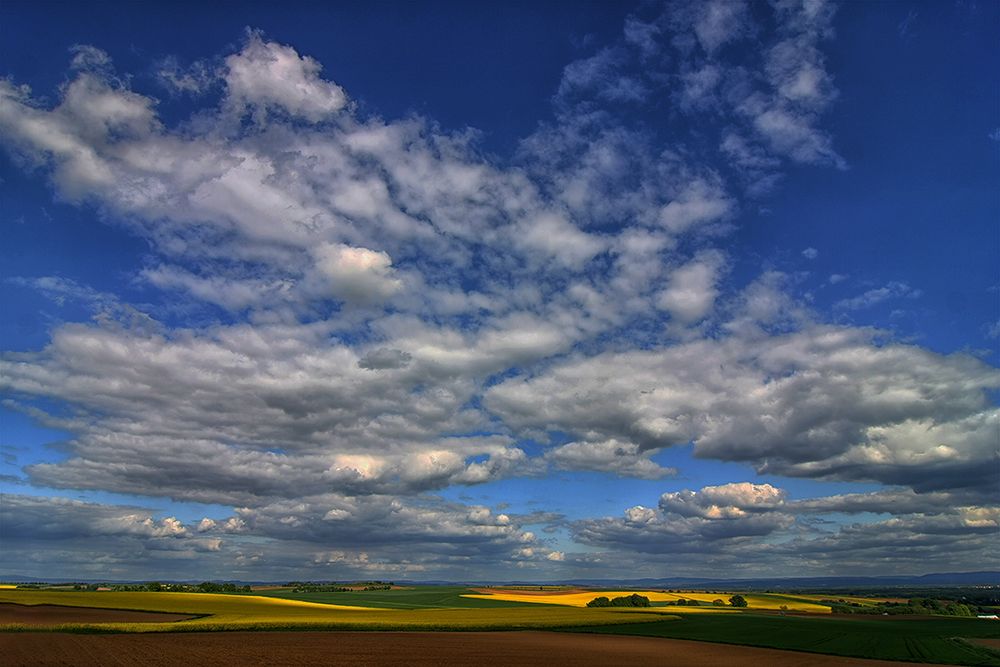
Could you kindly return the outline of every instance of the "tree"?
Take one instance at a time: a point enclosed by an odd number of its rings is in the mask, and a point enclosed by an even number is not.
[[[594,599],[587,603],[587,607],[650,607],[650,600],[644,596],[636,594],[631,595],[618,597],[611,599],[605,596],[601,596]]]
[[[743,596],[737,594],[730,597],[729,599],[730,603],[733,607],[744,608],[748,607],[748,603]]]
[[[587,607],[607,607],[611,606],[611,602],[609,598],[605,596],[601,596],[594,599],[587,603]]]

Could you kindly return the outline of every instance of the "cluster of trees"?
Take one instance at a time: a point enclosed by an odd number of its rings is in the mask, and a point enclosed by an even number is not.
[[[391,582],[375,581],[365,582],[359,582],[349,586],[344,584],[315,582],[305,582],[293,581],[286,584],[287,586],[292,588],[293,592],[300,593],[304,592],[308,593],[323,592],[346,592],[358,590],[369,591],[390,590],[394,584]]]
[[[196,586],[194,592],[217,593],[238,593],[236,592],[248,593],[252,591],[249,585],[238,586],[232,583],[226,583],[202,582]]]
[[[94,583],[73,585],[73,590],[86,590],[90,591],[109,590],[116,592],[162,592],[166,591],[177,592],[222,593],[252,593],[250,585],[239,585],[232,583],[218,583],[205,581],[196,585],[173,583],[150,582],[138,584],[102,584]]]
[[[636,594],[618,597],[611,599],[605,596],[600,596],[587,603],[587,607],[650,607],[650,602],[648,597]]]
[[[936,615],[970,617],[976,615],[976,607],[952,600],[942,600],[930,598],[913,598],[905,602],[879,602],[873,605],[863,605],[856,602],[846,600],[842,599],[827,599],[821,600],[822,604],[829,605],[833,611],[840,613],[879,615]]]
[[[675,601],[666,601],[663,605],[670,606],[690,606],[695,607],[710,604],[694,599],[686,599],[682,598]],[[734,607],[744,608],[748,606],[748,604],[743,596],[739,595],[734,595],[729,598],[729,604]],[[710,603],[712,606],[721,607],[726,606],[726,602],[719,597]]]

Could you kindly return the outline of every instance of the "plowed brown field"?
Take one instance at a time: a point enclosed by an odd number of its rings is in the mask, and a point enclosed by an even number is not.
[[[521,667],[540,664],[546,667],[629,664],[691,667],[749,665],[780,665],[784,667],[869,667],[909,664],[826,656],[777,650],[655,638],[532,632],[452,632],[448,633],[352,632],[259,632],[91,635],[47,633],[0,633],[0,655],[5,666],[48,665],[139,667],[224,665],[229,666],[256,665],[283,666],[324,665],[428,667],[470,665],[489,665],[493,667]]]
[[[149,623],[178,621],[194,618],[189,615],[155,612],[120,610],[101,608],[61,606],[57,605],[25,605],[9,603],[0,603],[0,624],[19,623],[34,625],[56,625],[66,623],[94,623],[131,622]]]

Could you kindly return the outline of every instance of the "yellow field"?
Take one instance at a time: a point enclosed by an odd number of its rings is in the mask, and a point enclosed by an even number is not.
[[[703,604],[711,605],[714,600],[721,599],[727,603],[729,598],[733,593],[714,593],[696,592],[670,593],[658,591],[629,590],[593,591],[565,593],[557,592],[538,594],[524,594],[499,589],[491,594],[462,596],[485,599],[498,599],[510,601],[582,607],[595,598],[601,596],[612,598],[634,594],[644,595],[652,602],[676,601],[681,599],[696,600]],[[789,598],[776,594],[764,594],[741,593],[748,603],[749,609],[764,610],[779,610],[783,605],[790,611],[826,614],[831,612],[829,607]],[[714,607],[708,606],[694,607],[672,606],[665,609],[674,614],[736,611],[730,607]],[[649,608],[656,611],[665,611],[663,607]]]
[[[521,629],[650,621],[646,614],[636,614],[626,609],[591,609],[540,607],[536,610],[527,608],[439,609],[403,610],[340,606],[248,595],[159,592],[59,592],[22,590],[0,590],[0,601],[27,605],[50,604],[69,606],[167,612],[203,616],[195,619],[168,623],[85,623],[44,626],[44,629],[79,630],[100,630],[112,632],[152,632],[311,628],[362,629]],[[0,631],[35,629],[18,624],[0,625]]]

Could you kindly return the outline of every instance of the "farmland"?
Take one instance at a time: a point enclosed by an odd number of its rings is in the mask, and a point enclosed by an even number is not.
[[[1000,638],[1000,624],[976,619],[928,616],[899,618],[834,614],[815,597],[773,593],[740,593],[749,607],[718,606],[717,601],[728,601],[734,592],[544,588],[470,588],[458,586],[418,586],[376,590],[295,592],[292,587],[270,587],[247,594],[0,589],[0,639],[21,651],[42,631],[60,632],[57,645],[72,653],[75,643],[92,641],[65,637],[104,634],[109,642],[138,647],[165,633],[188,632],[205,646],[206,655],[232,641],[220,637],[248,631],[269,631],[267,642],[282,643],[275,635],[299,634],[320,645],[327,641],[317,630],[336,630],[343,638],[353,631],[378,632],[406,631],[409,639],[424,631],[461,631],[482,646],[490,646],[503,631],[561,630],[561,643],[590,642],[588,635],[598,634],[638,656],[657,642],[707,651],[797,651],[811,659],[800,664],[816,664],[818,654],[856,658],[1000,667],[1000,655],[987,644]],[[648,597],[652,606],[637,608],[587,608],[586,603],[599,596],[614,597],[634,594]],[[517,632],[506,645],[519,647],[528,635],[541,635],[527,644],[548,642],[549,633]],[[837,600],[875,608],[883,598],[845,596]],[[121,639],[127,635],[142,635],[148,639]],[[144,616],[142,612],[155,612],[162,617]],[[441,655],[442,665],[453,659]],[[368,651],[361,642],[356,650]]]
[[[1000,665],[1000,655],[968,641],[974,638],[1000,638],[1000,623],[969,618],[911,618],[902,620],[886,618],[836,618],[766,615],[751,613],[741,613],[736,615],[708,614],[687,617],[673,622],[655,622],[626,628],[610,627],[575,628],[573,632],[586,632],[695,640],[890,660],[971,665]]]
[[[598,610],[536,605],[528,607],[391,609],[371,606],[327,604],[262,596],[159,592],[60,592],[40,590],[2,590],[0,594],[0,602],[24,605],[58,605],[62,607],[98,607],[110,609],[167,612],[195,616],[190,620],[173,623],[62,623],[54,628],[67,631],[106,632],[178,632],[235,630],[341,629],[374,630],[412,629],[447,630],[547,628],[581,625],[641,622],[647,619],[619,610]],[[8,622],[0,630],[38,629],[37,625],[27,626]]]
[[[551,592],[532,593],[508,589],[479,589],[477,593],[463,596],[487,601],[491,600],[532,604],[549,604],[582,607],[597,596],[611,597],[635,594],[643,595],[649,599],[656,610],[658,603],[675,603],[681,600],[697,600],[702,606],[669,606],[670,613],[712,612],[735,612],[733,608],[725,607],[716,608],[712,606],[714,601],[719,600],[724,602],[735,593],[677,592],[639,590],[594,590],[565,592],[561,591]],[[801,599],[796,596],[775,594],[755,594],[745,593],[744,597],[751,608],[766,610],[782,610],[822,614],[830,614],[830,607]]]
[[[543,664],[547,667],[624,664],[650,665],[663,664],[666,655],[672,667],[704,667],[722,665],[780,665],[784,667],[887,667],[895,663],[669,639],[628,636],[569,635],[565,633],[527,632],[404,633],[312,632],[270,632],[192,633],[180,641],[170,635],[152,634],[87,635],[83,634],[0,634],[0,652],[7,665],[70,664],[80,667],[104,667],[110,654],[114,656],[114,664],[123,667],[172,667],[176,665],[284,665],[290,667],[320,664],[338,666],[447,667],[482,664],[510,667],[525,667]]]
[[[495,596],[494,597],[477,595],[474,589],[458,586],[424,586],[380,591],[318,592],[294,592],[288,588],[280,588],[258,591],[259,596],[332,604],[399,609],[462,608],[472,609],[479,608],[505,608],[529,606],[534,600],[526,602]]]

